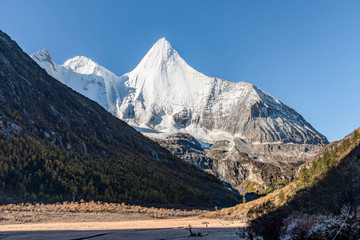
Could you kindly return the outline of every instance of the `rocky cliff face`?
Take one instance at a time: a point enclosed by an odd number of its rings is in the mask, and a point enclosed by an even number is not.
[[[302,162],[306,162],[308,160],[317,153],[321,149],[323,145],[307,144],[297,144],[275,143],[271,143],[267,144],[261,144],[249,145],[250,149],[257,153],[256,154],[258,158],[266,162],[272,163],[276,165],[288,165],[290,164],[297,165]]]
[[[256,184],[255,192],[262,193],[266,192],[271,184],[277,183],[281,180],[291,179],[296,170],[296,166],[301,160],[297,159],[291,152],[298,153],[303,153],[303,148],[307,145],[302,145],[294,144],[294,148],[299,147],[299,149],[287,149],[290,144],[283,144],[283,150],[275,151],[268,150],[264,155],[270,161],[263,161],[242,139],[238,138],[232,141],[226,140],[215,141],[213,144],[207,145],[197,140],[189,134],[178,133],[167,136],[165,139],[152,139],[169,150],[175,155],[185,160],[214,175],[226,183],[237,189],[241,194],[246,193],[249,189],[245,186],[247,182]],[[293,157],[295,160],[292,165],[286,161]],[[300,158],[304,161],[307,160],[307,156]],[[266,145],[261,145],[261,147],[265,147]],[[311,151],[316,152],[316,150]]]
[[[295,165],[306,160],[317,152],[320,148],[328,143],[326,138],[318,132],[296,111],[269,94],[246,82],[232,82],[207,76],[190,67],[172,47],[166,39],[162,38],[153,46],[134,70],[120,77],[115,76],[108,70],[84,57],[76,57],[67,61],[62,65],[55,65],[43,50],[31,56],[50,74],[75,90],[96,101],[113,114],[128,123],[143,134],[156,140],[176,155],[212,173],[235,187],[247,180],[262,184],[269,181],[263,177],[277,168],[281,175]]]

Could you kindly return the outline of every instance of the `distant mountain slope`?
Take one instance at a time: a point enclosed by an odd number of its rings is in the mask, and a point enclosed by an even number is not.
[[[158,142],[179,157],[194,164],[236,187],[243,190],[243,181],[250,181],[267,188],[275,178],[291,178],[291,174],[299,163],[304,162],[316,154],[319,149],[328,143],[327,139],[313,128],[300,114],[274,97],[268,94],[249,83],[243,82],[236,83],[207,76],[195,70],[187,64],[165,38],[161,38],[153,46],[133,71],[118,77],[105,68],[85,57],[75,57],[60,65],[55,64],[45,49],[30,56],[52,76],[85,96],[97,102],[114,115],[128,123],[140,132]],[[194,152],[187,134],[195,138],[200,147]],[[173,145],[176,141],[182,145]],[[180,147],[185,151],[177,151]]]
[[[17,192],[22,199],[51,200],[69,200],[83,198],[88,200],[123,201],[131,203],[148,203],[208,206],[216,204],[230,204],[236,201],[232,192],[226,190],[218,180],[189,164],[175,157],[157,144],[148,139],[120,120],[114,117],[96,103],[70,89],[50,76],[20,49],[18,45],[0,30],[0,161],[1,167],[0,181],[4,189]]]

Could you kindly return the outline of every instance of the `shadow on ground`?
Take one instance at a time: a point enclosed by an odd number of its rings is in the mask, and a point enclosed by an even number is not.
[[[240,239],[239,230],[238,228],[200,228],[192,229],[192,232],[196,234],[200,233],[202,236],[191,236],[188,228],[168,228],[166,229],[143,229],[121,230],[111,230],[81,231],[32,231],[0,232],[0,239],[9,240],[46,240],[50,239],[55,240],[85,240],[89,239],[94,240],[115,240],[119,239],[124,240],[135,239],[154,240],[189,239],[206,239],[210,240],[214,239]]]

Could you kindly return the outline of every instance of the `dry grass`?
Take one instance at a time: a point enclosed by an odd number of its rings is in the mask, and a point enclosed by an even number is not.
[[[296,183],[294,182],[286,186],[258,199],[245,203],[237,205],[233,207],[222,209],[218,211],[205,213],[204,216],[212,218],[220,218],[226,220],[239,220],[240,222],[247,223],[254,219],[275,209],[285,204],[293,198],[296,192]]]
[[[65,222],[70,220],[75,221],[114,221],[125,220],[171,218],[178,218],[202,215],[208,211],[200,210],[186,210],[146,207],[114,203],[92,202],[66,202],[54,204],[32,204],[28,203],[24,204],[10,204],[0,206],[0,224],[45,222],[52,222],[54,221]]]
[[[88,213],[100,213],[104,212],[111,213],[135,213],[144,214],[154,218],[184,217],[193,216],[199,215],[207,212],[203,210],[186,210],[172,209],[149,207],[151,208],[146,207],[131,205],[122,204],[116,203],[108,203],[96,202],[92,201],[90,202],[66,202],[54,204],[39,204],[41,203],[33,204],[28,203],[24,204],[12,204],[4,205],[0,206],[0,211],[2,212],[6,211],[13,212],[63,212]]]

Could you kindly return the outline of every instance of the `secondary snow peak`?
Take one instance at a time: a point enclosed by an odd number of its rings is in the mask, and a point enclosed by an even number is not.
[[[96,74],[96,70],[100,65],[96,63],[90,59],[84,56],[77,56],[75,57],[70,59],[64,62],[63,66],[66,66],[70,68],[74,71],[78,73],[85,74]]]
[[[46,61],[50,62],[51,60],[50,54],[49,53],[47,49],[46,48],[41,50],[40,50],[37,52],[32,54],[31,57],[34,58],[34,57],[41,61]]]
[[[51,68],[52,71],[56,71],[56,68],[54,63],[53,62],[47,49],[46,48],[41,50],[40,50],[37,52],[30,55],[32,59],[33,59],[43,68],[47,70],[47,69]]]

